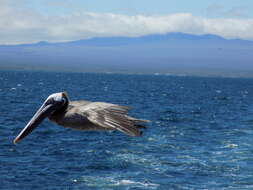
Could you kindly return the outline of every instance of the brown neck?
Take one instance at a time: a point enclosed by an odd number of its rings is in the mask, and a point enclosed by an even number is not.
[[[67,98],[66,101],[64,105],[58,110],[57,110],[50,116],[53,117],[63,113],[67,110],[69,104],[69,100]]]

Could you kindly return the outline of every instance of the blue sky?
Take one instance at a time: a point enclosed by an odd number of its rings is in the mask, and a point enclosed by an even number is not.
[[[155,15],[176,13],[180,13],[184,12],[191,13],[196,16],[219,17],[221,18],[236,17],[248,18],[253,16],[253,1],[251,0],[187,0],[107,0],[103,1],[99,0],[64,0],[66,1],[58,0],[33,0],[28,4],[33,8],[46,14],[62,14],[80,10],[93,12],[104,13],[129,14],[142,14]]]
[[[193,34],[212,34],[219,35],[225,38],[238,38],[242,39],[253,40],[253,0],[155,0],[82,0],[0,0],[1,4],[0,9],[0,44],[12,44],[33,43],[41,41],[57,42],[84,39],[95,37],[116,36],[139,36],[151,34],[162,34],[170,32],[181,32]]]

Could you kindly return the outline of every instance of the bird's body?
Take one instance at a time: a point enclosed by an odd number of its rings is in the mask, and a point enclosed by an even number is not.
[[[48,97],[41,107],[27,125],[16,138],[14,141],[16,143],[27,135],[36,127],[37,127],[42,120],[47,117],[53,122],[64,127],[80,130],[118,130],[128,135],[133,136],[140,136],[141,132],[138,128],[145,128],[140,124],[148,121],[134,118],[127,115],[129,109],[125,106],[121,106],[114,104],[102,102],[93,102],[81,100],[82,101],[69,101],[68,95],[64,92],[62,93],[56,93]]]
[[[64,127],[69,128],[80,130],[89,130],[96,129],[94,124],[91,123],[87,118],[84,113],[81,112],[81,109],[91,103],[92,102],[86,101],[71,101],[66,109],[59,112],[57,112],[53,114],[49,117],[49,120],[59,125]]]

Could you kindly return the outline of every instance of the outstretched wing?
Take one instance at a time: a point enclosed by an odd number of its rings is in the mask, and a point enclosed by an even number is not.
[[[101,127],[118,130],[131,136],[140,136],[141,134],[140,130],[138,128],[138,123],[141,122],[145,122],[145,120],[139,120],[128,116],[127,113],[129,109],[128,107],[107,103],[99,102],[95,102],[82,106],[82,107],[80,111],[87,117],[89,121]]]

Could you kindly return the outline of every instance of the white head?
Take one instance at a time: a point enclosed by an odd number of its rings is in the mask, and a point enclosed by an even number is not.
[[[51,101],[60,102],[65,102],[63,103],[67,102],[68,98],[68,97],[66,92],[58,92],[60,93],[55,93],[50,95],[46,100],[45,102]]]

